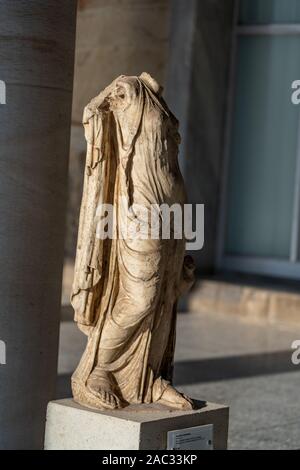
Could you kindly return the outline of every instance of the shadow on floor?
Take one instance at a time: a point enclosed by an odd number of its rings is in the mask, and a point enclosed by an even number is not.
[[[56,387],[56,391],[55,400],[59,400],[63,398],[69,398],[72,396],[71,385],[71,378],[72,374],[62,374],[57,377]]]
[[[177,385],[184,385],[198,383],[202,383],[251,377],[290,372],[300,372],[300,367],[292,364],[291,360],[292,350],[237,356],[212,358],[199,360],[181,361],[175,363],[174,374],[174,383]]]
[[[268,353],[254,354],[249,355],[204,359],[200,360],[180,361],[175,363],[174,378],[175,385],[184,385],[243,378],[291,372],[300,372],[300,367],[292,364],[291,360],[292,350]],[[70,387],[71,374],[58,375],[57,385],[56,398],[66,398],[71,396],[71,385]]]
[[[70,398],[72,396],[71,387],[71,375],[73,374],[60,374],[62,375],[58,375],[57,379],[56,390],[56,399]]]

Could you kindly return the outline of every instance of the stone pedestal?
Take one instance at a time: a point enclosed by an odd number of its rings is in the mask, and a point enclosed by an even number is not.
[[[207,403],[199,409],[191,411],[179,411],[163,406],[153,405],[132,405],[121,410],[111,411],[97,411],[80,406],[71,399],[67,399],[50,402],[48,406],[45,441],[45,450],[160,450],[167,449],[167,432],[182,429],[209,424],[213,424],[213,439],[214,449],[227,449],[228,419],[229,411],[228,407],[211,403]]]

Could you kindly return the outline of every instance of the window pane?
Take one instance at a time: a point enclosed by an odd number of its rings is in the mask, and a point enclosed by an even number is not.
[[[300,0],[240,0],[240,24],[253,24],[276,23],[300,23]]]
[[[291,104],[291,83],[296,79],[300,79],[300,38],[296,36],[279,37],[262,36],[258,37],[240,37],[237,63],[237,78],[231,156],[229,167],[228,196],[228,210],[226,248],[226,253],[289,259],[290,248],[298,130],[298,125],[300,106]]]

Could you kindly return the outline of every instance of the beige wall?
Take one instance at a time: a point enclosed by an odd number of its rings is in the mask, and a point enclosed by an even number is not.
[[[121,74],[137,75],[144,71],[154,75],[159,81],[164,81],[166,58],[167,60],[169,0],[80,0],[78,11],[73,109],[73,119],[75,123],[81,122],[82,110],[86,103],[117,76]]]
[[[85,157],[85,145],[81,123],[83,108],[89,101],[94,96],[117,76],[122,74],[137,75],[144,71],[149,72],[164,85],[168,53],[169,33],[169,20],[170,0],[79,0],[78,5],[76,47],[71,145],[69,173],[69,204],[67,216],[66,245],[66,263],[63,298],[67,300],[69,293],[69,286],[72,275],[71,267],[76,245],[77,227],[82,186],[83,169]]]

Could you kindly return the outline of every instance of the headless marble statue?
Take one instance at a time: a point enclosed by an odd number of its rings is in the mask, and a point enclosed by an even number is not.
[[[127,211],[119,201],[122,196],[131,208],[137,205],[145,207],[178,204],[182,207],[186,200],[183,180],[178,165],[178,122],[172,114],[161,96],[161,88],[149,74],[144,73],[140,76],[120,76],[86,106],[84,111],[83,122],[87,144],[86,168],[80,218],[74,280],[71,298],[78,326],[88,337],[87,347],[72,378],[72,388],[75,401],[89,407],[101,409],[113,409],[132,404],[157,402],[180,409],[192,409],[192,401],[172,387],[172,379],[176,318],[176,306],[179,296],[190,288],[193,282],[194,266],[191,257],[185,256],[185,239],[166,238],[161,237],[140,239],[119,236],[121,223],[128,219],[139,228],[139,216],[131,210]],[[105,238],[96,236],[97,212],[100,203],[113,205],[116,209],[113,228],[114,236]]]

